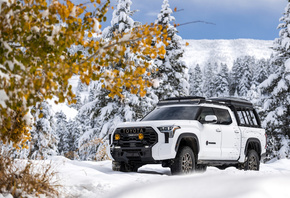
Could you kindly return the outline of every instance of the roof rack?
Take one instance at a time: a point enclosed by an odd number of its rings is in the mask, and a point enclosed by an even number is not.
[[[159,101],[157,105],[160,106],[174,104],[196,104],[200,103],[201,100],[205,100],[205,98],[204,97],[196,96],[185,96],[183,97],[174,97],[168,98],[164,100]]]
[[[177,97],[169,98],[158,102],[160,103],[156,104],[159,106],[175,104],[199,104],[204,103],[222,105],[232,107],[232,106],[236,107],[247,108],[253,108],[253,106],[251,102],[247,100],[240,98],[231,97],[213,98],[206,99],[206,98],[198,96],[186,96],[184,97]]]
[[[224,103],[229,106],[230,105],[237,107],[253,107],[253,104],[249,101],[245,99],[241,98],[231,97],[223,97],[221,98],[210,98],[206,100],[208,101],[212,101]]]

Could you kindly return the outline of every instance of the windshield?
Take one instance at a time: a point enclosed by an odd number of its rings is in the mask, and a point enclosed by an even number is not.
[[[175,106],[173,107],[158,107],[142,119],[142,121],[159,120],[195,120],[198,109],[198,107],[196,106]]]

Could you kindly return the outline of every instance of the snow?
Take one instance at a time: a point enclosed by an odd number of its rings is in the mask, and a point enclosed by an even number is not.
[[[99,21],[97,20],[99,19],[93,18],[94,24],[93,28],[94,32],[98,34],[101,33],[101,30],[99,29],[100,25]]]
[[[0,104],[3,108],[7,108],[6,107],[5,101],[9,99],[9,98],[4,90],[0,90]]]
[[[260,171],[245,171],[230,167],[224,170],[220,170],[214,167],[209,167],[205,173],[195,173],[191,175],[183,176],[171,176],[170,169],[161,167],[161,165],[147,165],[139,168],[138,173],[125,173],[112,171],[111,166],[111,161],[102,161],[98,162],[86,161],[74,161],[58,156],[44,162],[51,163],[58,175],[56,179],[62,187],[60,189],[62,197],[77,197],[81,198],[92,197],[115,198],[133,198],[164,197],[173,198],[177,197],[220,198],[258,198],[262,197],[271,198],[290,198],[290,193],[289,189],[290,181],[290,159],[284,159],[265,164],[261,164]],[[39,164],[43,164],[42,160],[35,160],[34,163]]]
[[[285,72],[290,72],[290,58],[286,60],[285,63]]]
[[[183,59],[185,61],[189,68],[194,67],[198,64],[202,67],[209,61],[214,62],[220,63],[227,64],[228,68],[232,68],[234,60],[241,57],[246,56],[253,56],[257,59],[261,59],[263,58],[268,59],[274,51],[270,48],[274,45],[272,40],[259,40],[247,39],[225,40],[187,40],[182,40],[184,46],[187,41],[189,45],[185,47],[185,51]]]
[[[47,100],[49,104],[50,104],[54,113],[58,112],[63,111],[64,115],[65,114],[67,118],[67,120],[73,119],[77,114],[78,113],[76,109],[72,108],[71,108],[64,103],[60,103],[56,104],[55,103],[54,101],[56,100],[55,98],[51,100]]]

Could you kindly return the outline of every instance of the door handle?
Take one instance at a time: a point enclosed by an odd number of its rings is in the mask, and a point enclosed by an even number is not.
[[[235,133],[239,133],[239,130],[234,130]]]
[[[221,129],[217,128],[216,131],[217,132],[221,132]]]

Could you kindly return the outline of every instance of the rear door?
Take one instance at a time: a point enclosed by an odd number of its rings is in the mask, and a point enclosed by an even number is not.
[[[240,152],[241,132],[236,122],[233,121],[230,113],[229,110],[220,108],[214,108],[215,116],[216,114],[218,121],[219,126],[220,124],[221,132],[221,155],[223,160],[236,160],[239,158]]]

